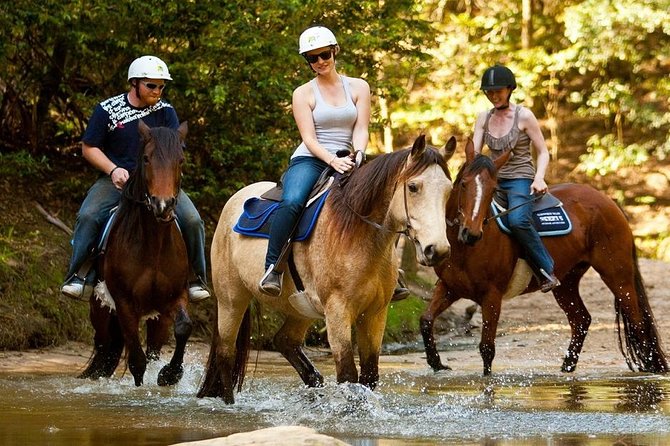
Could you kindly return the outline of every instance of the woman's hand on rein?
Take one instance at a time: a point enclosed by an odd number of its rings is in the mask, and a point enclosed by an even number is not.
[[[334,157],[330,164],[333,169],[339,173],[344,173],[350,171],[354,167],[354,163],[351,155],[343,157]]]

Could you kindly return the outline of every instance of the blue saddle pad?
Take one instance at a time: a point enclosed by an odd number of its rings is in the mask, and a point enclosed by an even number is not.
[[[269,238],[269,230],[274,213],[280,203],[276,201],[263,199],[258,197],[251,197],[244,202],[243,211],[233,229],[236,232],[245,235],[255,237]],[[319,198],[315,200],[306,207],[298,223],[295,236],[293,241],[301,241],[308,238],[319,215],[329,191],[325,191]]]
[[[558,236],[570,233],[572,229],[572,223],[559,200],[559,205],[541,209],[534,209],[532,213],[534,225],[540,236]],[[491,208],[496,221],[501,230],[509,235],[511,232],[508,226],[507,214],[501,217],[497,217],[497,215],[506,210],[493,200],[491,204]]]

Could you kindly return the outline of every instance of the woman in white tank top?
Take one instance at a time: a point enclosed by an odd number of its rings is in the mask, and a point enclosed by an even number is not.
[[[368,127],[370,119],[370,87],[364,79],[345,77],[337,73],[335,59],[341,50],[333,33],[325,27],[315,26],[309,28],[302,33],[299,40],[299,53],[305,58],[315,75],[314,79],[296,88],[293,93],[292,102],[293,113],[302,141],[293,154],[282,181],[283,196],[272,222],[265,264],[265,273],[259,284],[260,290],[267,294],[277,296],[281,293],[282,273],[275,268],[279,256],[305,206],[309,193],[323,171],[329,166],[341,174],[353,169],[354,162],[351,156],[339,158],[335,155],[338,150],[360,151],[364,153],[369,140]]]

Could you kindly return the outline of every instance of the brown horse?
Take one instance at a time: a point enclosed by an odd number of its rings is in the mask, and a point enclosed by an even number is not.
[[[136,169],[131,175],[123,191],[121,202],[110,231],[104,254],[100,256],[97,267],[102,280],[96,287],[96,294],[90,298],[90,317],[94,330],[94,355],[80,378],[110,377],[118,365],[124,346],[127,351],[129,368],[138,387],[142,384],[148,360],[156,360],[169,335],[169,330],[173,323],[176,346],[172,360],[159,372],[158,385],[172,385],[179,381],[183,373],[182,363],[186,343],[193,327],[186,310],[188,275],[189,270],[185,244],[174,219],[177,197],[180,191],[181,165],[184,159],[182,145],[187,132],[187,123],[182,123],[178,130],[162,127],[151,129],[140,120],[139,131],[144,146],[139,155]],[[146,318],[146,355],[142,348],[139,332],[139,323]]]
[[[338,382],[358,382],[374,389],[379,378],[378,363],[388,307],[397,279],[397,266],[394,255],[394,244],[399,232],[407,234],[417,247],[417,260],[424,265],[434,265],[447,255],[450,248],[446,237],[445,208],[452,185],[444,159],[437,150],[426,146],[425,137],[420,136],[411,148],[380,156],[352,172],[346,182],[332,187],[310,238],[293,246],[293,254],[296,268],[305,292],[298,292],[290,273],[283,274],[283,293],[277,298],[259,293],[258,282],[262,275],[267,240],[240,235],[232,230],[246,200],[272,188],[275,183],[263,182],[245,187],[230,198],[223,209],[212,243],[211,254],[213,285],[218,301],[218,317],[204,379],[197,397],[222,397],[226,403],[234,404],[234,389],[241,390],[250,343],[250,302],[255,298],[283,313],[286,320],[274,338],[274,345],[296,370],[307,386],[322,386],[323,378],[302,350],[305,334],[315,318],[325,318],[329,342],[335,362]],[[360,378],[355,362],[351,328],[355,326],[360,362]],[[455,139],[449,147],[455,149]]]
[[[550,188],[550,192],[562,202],[573,224],[572,232],[566,235],[543,238],[544,242],[555,262],[555,272],[562,284],[553,290],[556,301],[567,317],[571,328],[571,340],[561,368],[565,372],[574,372],[591,320],[579,292],[579,282],[589,267],[593,267],[614,295],[619,346],[630,369],[648,372],[668,372],[668,367],[639,270],[633,236],[624,213],[611,199],[587,185],[562,184]],[[493,162],[486,156],[480,155],[475,158],[471,140],[466,146],[466,162],[458,174],[447,207],[448,237],[452,245],[451,257],[434,268],[439,278],[428,309],[421,316],[420,323],[428,364],[435,370],[450,369],[441,362],[433,335],[433,321],[457,299],[468,298],[481,305],[483,323],[479,348],[483,361],[484,375],[490,374],[495,352],[495,336],[503,299],[538,290],[538,286],[526,262],[520,258],[522,253],[518,244],[495,224],[484,225],[490,218],[490,204],[497,185],[496,172],[509,158],[509,152]]]

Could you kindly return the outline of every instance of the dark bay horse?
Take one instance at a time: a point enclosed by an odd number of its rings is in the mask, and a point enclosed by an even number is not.
[[[619,347],[630,369],[647,372],[668,372],[668,366],[639,269],[633,235],[623,212],[611,199],[587,185],[562,184],[550,188],[550,192],[562,202],[572,222],[573,231],[566,235],[542,238],[555,262],[555,272],[562,284],[553,290],[556,302],[565,313],[571,328],[571,340],[561,368],[563,372],[574,372],[591,321],[591,317],[579,293],[579,282],[589,268],[593,266],[614,296]],[[520,246],[493,222],[484,226],[491,214],[490,204],[497,185],[496,172],[509,158],[509,152],[494,161],[483,155],[475,156],[471,140],[466,146],[466,162],[458,174],[447,206],[448,236],[452,246],[451,257],[434,268],[439,278],[429,306],[419,319],[428,363],[434,370],[449,369],[441,362],[433,335],[434,319],[458,299],[469,298],[481,306],[483,323],[479,348],[483,361],[484,375],[490,374],[495,352],[495,336],[503,299],[538,290],[538,286],[526,262],[522,260]]]
[[[443,156],[437,150],[426,146],[425,137],[420,136],[411,148],[380,156],[352,172],[345,183],[333,186],[310,238],[293,246],[294,263],[305,290],[299,293],[290,273],[284,273],[282,295],[272,298],[259,292],[257,283],[262,276],[267,240],[240,235],[232,230],[247,198],[259,196],[275,185],[269,182],[255,183],[240,190],[226,202],[214,235],[211,250],[213,284],[218,303],[218,314],[205,375],[197,397],[222,397],[226,403],[234,404],[234,389],[241,390],[250,344],[250,302],[255,298],[285,314],[284,323],[274,338],[274,345],[296,370],[307,386],[321,386],[324,379],[302,350],[306,332],[316,318],[325,318],[329,343],[335,360],[337,382],[360,383],[374,389],[379,379],[378,363],[389,303],[396,283],[397,275],[394,247],[398,233],[405,233],[415,243],[418,261],[425,265],[435,265],[449,253],[444,214],[452,185]],[[355,362],[352,331],[355,326],[360,364],[360,377]],[[455,149],[455,138],[449,148]]]
[[[179,381],[183,373],[182,363],[186,343],[193,328],[186,309],[188,299],[187,286],[189,269],[185,244],[175,221],[176,200],[180,190],[181,166],[184,158],[182,146],[187,132],[187,123],[182,123],[178,130],[163,127],[151,128],[140,121],[139,130],[143,145],[138,158],[137,167],[125,185],[117,214],[112,225],[104,254],[100,256],[97,267],[101,280],[90,300],[90,317],[94,330],[94,354],[87,367],[80,377],[94,379],[111,376],[118,364],[125,345],[127,352],[127,362],[137,387],[142,384],[148,360],[157,360],[173,324],[176,346],[172,360],[159,372],[158,385],[172,385]],[[142,348],[139,332],[139,324],[146,319],[146,355]]]

